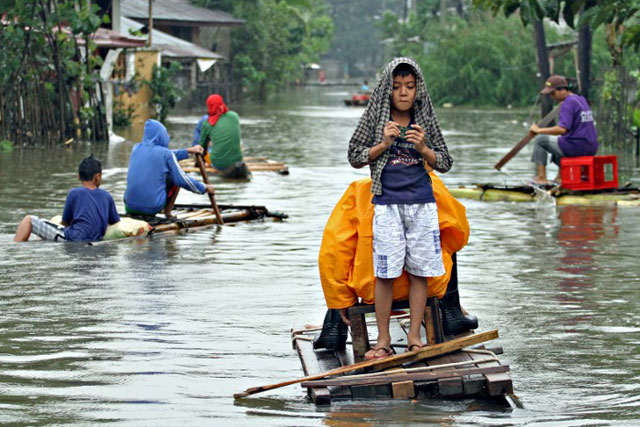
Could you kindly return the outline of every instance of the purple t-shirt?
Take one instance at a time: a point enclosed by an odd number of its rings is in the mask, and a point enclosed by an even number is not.
[[[65,203],[62,219],[68,226],[64,228],[65,239],[68,241],[97,241],[102,240],[108,225],[118,222],[120,218],[116,210],[114,202],[110,194],[103,190],[98,188],[91,190],[84,187],[78,187],[70,190]]]
[[[592,156],[596,154],[598,148],[597,135],[594,124],[592,112],[585,98],[579,95],[570,94],[563,102],[560,108],[558,126],[565,128],[568,132],[558,138],[558,143],[561,150],[567,157]]]

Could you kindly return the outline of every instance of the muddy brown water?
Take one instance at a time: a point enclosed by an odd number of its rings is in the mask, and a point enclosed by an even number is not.
[[[346,402],[318,408],[308,402],[297,384],[235,402],[231,394],[252,386],[274,383],[303,375],[289,339],[289,328],[321,322],[325,311],[316,262],[323,226],[337,200],[352,180],[368,175],[366,170],[353,170],[346,161],[346,145],[363,109],[343,107],[342,100],[348,93],[333,89],[301,90],[265,106],[239,108],[246,155],[265,156],[288,163],[292,174],[255,173],[252,182],[237,183],[214,178],[219,203],[260,204],[291,215],[287,222],[255,222],[179,236],[96,246],[34,242],[17,245],[11,241],[19,220],[29,212],[46,218],[61,213],[67,191],[76,184],[76,166],[91,151],[104,161],[104,188],[112,193],[120,210],[132,140],[118,144],[0,151],[0,424],[300,426],[447,425],[635,425],[640,418],[640,268],[638,264],[640,208],[555,206],[547,201],[525,204],[464,201],[472,231],[469,244],[459,255],[462,300],[467,309],[479,317],[482,330],[500,329],[503,361],[511,366],[514,386],[526,409],[496,407],[478,400]],[[452,171],[442,177],[448,186],[478,182],[517,183],[531,178],[530,146],[508,164],[508,175],[498,173],[490,167],[525,133],[526,110],[436,109],[455,163]],[[171,116],[169,126],[173,148],[188,145],[198,113]],[[182,193],[178,202],[206,202],[206,197]]]

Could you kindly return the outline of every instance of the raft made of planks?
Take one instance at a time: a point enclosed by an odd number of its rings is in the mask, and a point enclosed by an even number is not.
[[[272,171],[284,175],[288,175],[289,171],[288,166],[281,162],[271,160],[265,157],[245,157],[243,160],[250,171],[253,172]],[[182,169],[187,173],[200,173],[198,167],[194,165],[193,159],[184,159],[179,162]],[[206,167],[207,174],[214,175],[218,175],[222,173],[219,170],[215,169],[208,165]]]
[[[309,398],[318,405],[326,405],[336,401],[342,401],[356,399],[417,399],[440,398],[478,398],[502,405],[510,405],[507,396],[513,396],[513,388],[508,366],[501,364],[496,355],[502,353],[500,346],[491,349],[481,346],[452,351],[447,354],[426,359],[377,372],[361,372],[304,382],[300,385],[306,388]],[[311,376],[355,363],[350,341],[344,350],[313,350],[313,338],[320,332],[316,330],[292,330],[292,343],[300,358],[305,376]],[[391,322],[392,348],[397,355],[406,351],[406,336],[408,315],[403,316],[393,316]],[[470,339],[475,334],[467,333]],[[437,346],[446,345],[447,340]]]
[[[640,206],[640,188],[623,188],[606,190],[572,191],[549,185],[536,188],[524,185],[518,186],[504,186],[489,184],[476,184],[472,186],[464,186],[449,188],[450,193],[455,197],[490,202],[498,201],[521,202],[530,202],[535,201],[544,196],[543,192],[555,200],[556,205],[599,205]]]
[[[209,204],[175,204],[171,219],[159,214],[153,217],[149,217],[125,214],[120,214],[121,217],[129,217],[146,221],[152,228],[147,234],[140,236],[134,236],[96,242],[92,242],[91,245],[105,244],[110,242],[145,238],[157,235],[184,234],[218,226],[216,215]],[[224,223],[226,224],[270,218],[277,221],[289,218],[286,214],[278,212],[271,212],[265,206],[247,205],[232,205],[218,204]]]

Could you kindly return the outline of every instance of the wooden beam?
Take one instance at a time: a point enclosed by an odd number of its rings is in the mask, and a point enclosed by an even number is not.
[[[353,386],[376,385],[391,384],[396,382],[411,381],[415,382],[420,381],[430,381],[447,378],[458,378],[463,376],[481,374],[505,373],[509,371],[509,365],[501,365],[501,366],[465,368],[459,369],[447,369],[424,372],[414,372],[392,373],[385,375],[374,376],[360,375],[345,376],[336,378],[315,380],[302,382],[301,386],[308,388],[319,388],[333,386]],[[460,382],[460,390],[462,386]]]

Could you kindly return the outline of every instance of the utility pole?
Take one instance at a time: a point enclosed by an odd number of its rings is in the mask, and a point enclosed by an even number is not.
[[[150,47],[152,46],[152,39],[153,19],[153,10],[152,3],[153,5],[153,0],[148,0],[148,35],[147,46]]]

